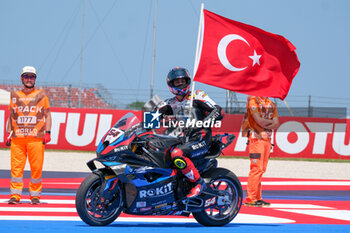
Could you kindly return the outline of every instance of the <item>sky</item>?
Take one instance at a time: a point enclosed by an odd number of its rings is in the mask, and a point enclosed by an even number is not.
[[[96,87],[99,83],[113,94],[115,99],[122,105],[137,101],[146,101],[150,96],[152,65],[155,0],[86,0],[85,27],[83,25],[84,0],[0,0],[0,82],[19,82],[21,68],[26,65],[34,65],[38,71],[37,83],[80,84]],[[284,0],[214,0],[158,0],[157,9],[154,78],[154,93],[164,98],[171,96],[165,81],[168,71],[175,66],[185,67],[193,74],[194,62],[201,2],[207,10],[234,20],[239,21],[285,37],[294,44],[301,66],[299,72],[295,77],[286,101],[292,106],[307,106],[310,95],[312,105],[342,106],[350,108],[350,96],[349,92],[350,82],[349,68],[350,56],[350,13],[350,0]],[[219,105],[225,105],[226,90],[198,83],[195,88],[205,90]],[[245,95],[237,94],[239,100],[245,100]],[[82,60],[81,53],[82,42],[84,46]]]

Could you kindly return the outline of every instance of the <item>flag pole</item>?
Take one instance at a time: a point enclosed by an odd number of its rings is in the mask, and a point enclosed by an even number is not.
[[[294,113],[293,112],[287,103],[285,99],[284,102],[292,117],[293,115],[294,117]]]
[[[153,96],[154,86],[154,73],[155,67],[156,45],[156,32],[157,14],[157,0],[155,0],[155,10],[153,22],[153,47],[152,52],[153,50],[152,59],[152,68],[151,79],[150,94],[150,98],[154,97]]]
[[[198,66],[200,55],[200,44],[201,32],[203,31],[202,27],[203,23],[203,15],[204,3],[202,3],[201,6],[199,23],[197,39],[196,49],[194,65],[192,81],[191,93],[190,104],[190,111],[192,110],[193,102],[193,95],[195,87],[194,77],[196,73]]]

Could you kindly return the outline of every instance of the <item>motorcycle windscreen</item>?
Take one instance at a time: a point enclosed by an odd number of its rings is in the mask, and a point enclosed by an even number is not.
[[[128,113],[122,117],[104,136],[101,140],[98,146],[96,152],[98,156],[107,154],[111,152],[117,152],[127,150],[128,146],[135,136],[135,132],[139,129],[140,124],[140,120],[132,113]]]

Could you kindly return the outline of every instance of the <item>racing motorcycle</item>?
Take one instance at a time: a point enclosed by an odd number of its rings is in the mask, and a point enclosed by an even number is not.
[[[141,121],[132,113],[128,113],[117,122],[102,138],[97,148],[97,158],[86,163],[92,172],[81,184],[77,192],[75,201],[77,211],[81,219],[86,223],[93,226],[100,226],[107,225],[116,220],[121,213],[136,215],[165,215],[188,216],[193,215],[197,222],[205,226],[222,226],[231,222],[241,209],[243,192],[240,182],[235,174],[227,169],[218,167],[216,158],[220,156],[223,149],[233,142],[235,136],[231,134],[216,135],[212,137],[211,145],[206,154],[192,160],[206,184],[206,189],[198,196],[190,199],[186,197],[193,185],[182,173],[172,166],[170,155],[171,149],[185,141],[182,137],[173,137],[164,131],[148,130],[143,129]]]

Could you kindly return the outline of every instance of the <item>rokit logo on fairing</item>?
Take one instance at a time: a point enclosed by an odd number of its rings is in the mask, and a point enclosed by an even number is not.
[[[140,198],[153,197],[157,197],[161,196],[166,195],[173,192],[172,187],[172,183],[167,183],[169,184],[163,185],[163,186],[152,189],[142,190],[139,191]]]

